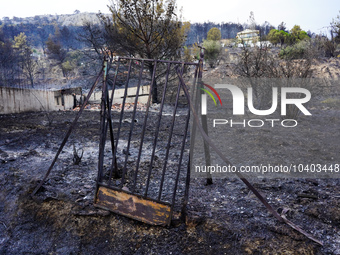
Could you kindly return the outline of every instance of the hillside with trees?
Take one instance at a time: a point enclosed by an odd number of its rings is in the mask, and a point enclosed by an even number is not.
[[[293,56],[297,59],[306,51],[306,47],[312,47],[322,55],[319,56],[332,57],[337,56],[336,49],[340,42],[339,35],[339,16],[331,22],[331,38],[321,35],[312,34],[301,29],[299,25],[294,26],[290,31],[287,30],[284,22],[280,23],[277,28],[267,22],[261,25],[257,24],[253,12],[250,15],[248,24],[203,22],[190,24],[181,20],[174,15],[176,5],[174,1],[170,1],[167,6],[156,6],[156,11],[144,17],[154,17],[149,20],[141,19],[136,23],[131,17],[135,17],[137,13],[147,10],[146,6],[139,6],[127,5],[118,10],[111,6],[110,14],[82,13],[76,10],[73,14],[65,15],[47,15],[24,18],[14,17],[10,20],[7,16],[0,21],[0,85],[32,87],[43,84],[57,84],[62,85],[75,83],[83,87],[85,80],[94,75],[99,70],[104,56],[108,57],[111,62],[119,55],[126,55],[144,58],[164,58],[192,60],[197,54],[197,45],[203,45],[206,49],[206,59],[212,68],[222,56],[223,48],[235,45],[235,40],[237,33],[245,29],[259,30],[259,37],[261,41],[270,41],[273,46],[281,49],[280,56]],[[209,38],[211,31],[219,31],[216,39]],[[163,25],[174,27],[168,30],[162,30]],[[228,44],[220,42],[228,38]],[[162,20],[163,24],[159,23],[158,19]],[[151,73],[152,67],[149,67]]]

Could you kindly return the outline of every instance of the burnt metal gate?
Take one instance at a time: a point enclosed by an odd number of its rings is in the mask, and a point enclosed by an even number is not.
[[[196,67],[195,77],[192,78],[192,86],[196,85],[199,67],[199,63],[187,63],[171,61],[138,59],[134,58],[119,58],[116,64],[111,94],[108,89],[108,76],[106,72],[102,88],[101,113],[101,134],[99,152],[97,185],[95,196],[95,206],[151,224],[158,225],[170,225],[174,209],[181,210],[186,207],[190,179],[188,130],[190,115],[190,111],[188,99],[181,86],[178,74],[182,75],[188,68]],[[122,101],[119,106],[120,112],[112,111],[114,96],[120,85],[123,89]],[[135,98],[131,102],[128,88],[132,86],[136,87]],[[141,97],[147,98],[147,104],[138,103]],[[154,100],[158,100],[158,104],[153,104]]]
[[[111,67],[105,59],[103,67],[66,134],[47,172],[31,194],[35,195],[47,179],[73,130],[99,82],[103,78],[101,105],[100,139],[99,148],[98,171],[94,202],[95,206],[109,210],[149,224],[166,226],[170,224],[174,210],[181,211],[181,216],[185,216],[185,210],[188,200],[190,177],[190,152],[192,148],[188,135],[190,115],[190,100],[187,84],[192,93],[201,85],[203,65],[203,54],[198,63],[130,58],[118,58]],[[185,72],[191,68],[195,68],[194,75],[186,77]],[[209,152],[208,145],[206,149],[206,160]],[[194,128],[191,133],[197,133]],[[193,140],[194,134],[189,138]],[[212,179],[208,176],[208,182]],[[112,76],[112,69],[115,69]]]

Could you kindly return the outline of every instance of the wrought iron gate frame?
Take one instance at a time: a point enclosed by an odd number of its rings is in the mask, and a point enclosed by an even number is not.
[[[107,62],[105,62],[104,82],[102,88],[101,111],[101,130],[98,165],[98,172],[94,203],[95,206],[102,208],[154,225],[170,225],[174,208],[176,193],[183,156],[184,147],[189,127],[190,113],[189,101],[188,104],[188,111],[185,125],[184,138],[182,143],[176,179],[171,202],[165,202],[161,200],[161,196],[166,168],[166,163],[163,168],[158,198],[155,199],[148,197],[148,190],[150,182],[150,177],[158,135],[160,119],[156,128],[156,132],[146,186],[144,195],[134,194],[134,189],[136,185],[139,164],[144,137],[147,119],[151,102],[156,72],[158,63],[167,64],[167,69],[162,100],[160,104],[160,114],[162,113],[168,81],[170,66],[176,65],[176,73],[180,65],[182,74],[184,66],[195,66],[195,74],[193,84],[194,89],[202,77],[203,63],[202,59],[197,63],[162,60],[157,60],[123,57],[119,57],[117,61],[112,93],[110,99],[109,96],[107,82]],[[135,117],[142,77],[142,73],[146,62],[153,63],[154,68],[149,91],[146,114],[144,122],[140,147],[137,163],[137,167],[134,174],[134,186],[132,191],[124,190],[123,187],[127,170],[126,164],[128,155],[126,155],[121,181],[118,187],[111,185],[111,179],[117,172],[117,144],[119,140],[120,132],[124,111],[125,101],[127,97],[127,91],[131,70],[132,61],[140,62],[139,77],[132,119]],[[112,116],[111,111],[119,69],[121,61],[129,61],[129,64],[125,86],[125,92],[123,99],[116,140],[113,134]],[[104,151],[108,130],[110,135],[112,154],[112,163],[110,168],[109,183],[103,183],[103,173]],[[168,142],[165,162],[168,160],[169,150],[175,118],[175,114],[178,106],[179,94],[182,88],[181,82],[178,83],[175,106]],[[182,216],[185,216],[185,210],[188,200],[190,180],[190,160],[189,158],[182,209]],[[128,141],[127,151],[129,151],[131,137],[134,126],[134,122],[132,120]]]

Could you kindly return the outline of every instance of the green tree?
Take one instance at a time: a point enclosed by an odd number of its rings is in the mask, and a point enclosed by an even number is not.
[[[280,50],[279,56],[283,59],[302,59],[307,57],[305,56],[311,55],[309,51],[310,46],[308,42],[306,41],[301,41],[293,45],[288,46]]]
[[[280,42],[281,47],[285,44],[289,44],[291,45],[307,39],[309,39],[309,37],[307,33],[300,28],[300,26],[296,25],[290,30],[290,33],[288,33],[283,30],[271,29],[267,37],[270,42],[275,45],[279,44]],[[285,25],[281,25],[282,28]]]
[[[210,67],[214,67],[220,54],[221,50],[221,45],[219,41],[221,40],[221,32],[218,28],[214,27],[208,31],[207,36],[207,40],[204,40],[203,45],[204,49],[205,47],[204,57],[210,66]]]
[[[27,44],[27,35],[26,37],[25,33],[21,32],[19,35],[14,37],[14,43],[13,47],[17,49],[21,50],[26,47],[28,47]]]
[[[211,28],[208,32],[207,36],[207,40],[217,41],[221,40],[221,32],[218,28],[215,27]]]
[[[290,35],[286,32],[282,30],[278,31],[278,39],[280,43],[281,47],[282,47],[283,44],[288,40],[289,36]]]
[[[267,38],[273,45],[277,45],[279,42],[278,34],[278,30],[277,29],[274,29],[270,30],[270,31],[267,36]]]
[[[290,30],[291,38],[291,43],[293,44],[306,39],[309,39],[307,32],[303,31],[300,26],[296,25]]]
[[[78,51],[73,51],[68,53],[64,61],[61,65],[62,70],[65,75],[65,76],[68,80],[72,75],[76,75],[78,70],[77,67],[79,67],[81,62],[81,53]]]
[[[221,46],[220,42],[211,40],[205,40],[203,43],[203,47],[205,48],[204,57],[210,66],[210,67],[214,67],[217,61],[221,51]]]
[[[113,51],[117,50],[123,53],[138,57],[150,59],[167,59],[169,60],[180,59],[180,49],[184,44],[190,25],[189,23],[182,23],[176,13],[176,0],[169,0],[115,0],[109,8],[112,15],[111,19],[101,14],[101,18],[105,25],[111,40],[115,48]],[[157,81],[153,84],[152,99],[155,104],[157,101]],[[151,77],[153,76],[153,63],[149,63],[148,67]]]
[[[280,30],[272,29],[269,33],[267,37],[267,38],[272,44],[276,45],[280,43],[281,47],[282,47],[283,44],[286,43],[289,37],[288,33],[282,30]]]

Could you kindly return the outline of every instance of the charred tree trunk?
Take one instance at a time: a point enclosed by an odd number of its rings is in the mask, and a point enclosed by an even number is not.
[[[150,64],[152,65],[149,65],[149,69],[150,73],[151,82],[153,82],[152,87],[152,102],[153,104],[158,103],[159,103],[158,100],[158,93],[156,77],[156,73],[154,73],[154,64]]]

